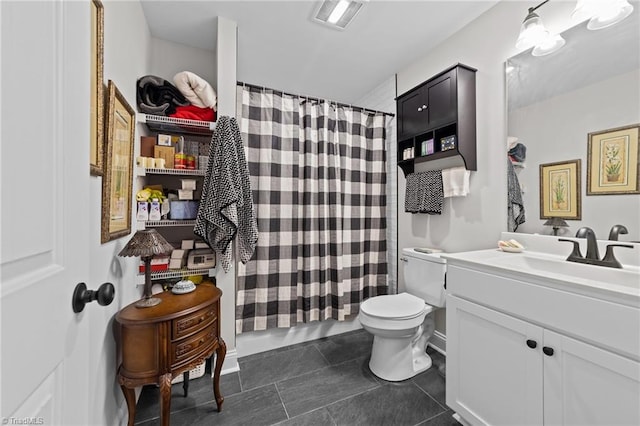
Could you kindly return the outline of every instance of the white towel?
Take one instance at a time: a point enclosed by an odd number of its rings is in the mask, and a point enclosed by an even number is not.
[[[442,175],[444,198],[466,196],[469,192],[469,183],[470,171],[465,169],[464,167],[456,167],[442,170]]]
[[[207,81],[192,72],[184,71],[176,74],[173,78],[174,84],[185,97],[189,101],[194,105],[198,107],[216,109],[217,97],[215,91]]]

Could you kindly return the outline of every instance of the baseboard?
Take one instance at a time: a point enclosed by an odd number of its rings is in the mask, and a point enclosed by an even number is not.
[[[242,357],[283,347],[314,340],[321,338],[343,333],[357,330],[363,328],[357,319],[353,319],[349,321],[336,321],[332,320],[322,321],[299,325],[288,329],[272,329],[263,331],[242,333],[236,337],[236,348],[238,352]]]
[[[429,341],[428,346],[431,346],[435,350],[445,356],[446,356],[446,336],[440,332],[436,330]]]
[[[236,349],[231,350],[227,351],[220,375],[223,375],[239,371],[240,370],[238,362],[238,353]]]

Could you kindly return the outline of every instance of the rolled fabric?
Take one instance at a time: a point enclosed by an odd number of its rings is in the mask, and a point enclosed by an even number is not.
[[[189,102],[196,106],[206,108],[216,109],[217,101],[216,93],[212,87],[207,81],[190,71],[184,71],[178,73],[172,78],[175,85]]]

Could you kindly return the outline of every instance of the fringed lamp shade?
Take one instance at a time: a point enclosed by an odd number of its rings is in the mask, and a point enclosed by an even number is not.
[[[141,257],[145,264],[145,274],[144,297],[140,301],[136,303],[136,307],[149,307],[154,306],[160,303],[162,299],[156,298],[152,298],[151,285],[151,260],[154,255],[158,255],[169,254],[174,248],[154,229],[138,230],[131,239],[120,252],[117,256],[126,257]]]
[[[556,236],[558,235],[558,231],[560,227],[567,227],[569,226],[565,220],[560,218],[555,217],[547,220],[543,225],[546,226],[551,226],[553,230],[553,235]]]

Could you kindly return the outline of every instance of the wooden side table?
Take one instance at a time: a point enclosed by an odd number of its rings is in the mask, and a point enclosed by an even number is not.
[[[178,375],[185,373],[185,397],[188,389],[188,372],[216,353],[216,360],[213,381],[213,390],[219,412],[224,399],[220,392],[219,385],[220,373],[226,353],[226,345],[220,336],[220,323],[219,319],[221,291],[212,284],[202,282],[193,292],[179,295],[168,292],[153,295],[163,300],[160,304],[147,308],[136,308],[133,303],[122,309],[115,317],[116,333],[121,363],[118,369],[117,376],[126,400],[129,412],[128,425],[134,425],[136,405],[134,388],[147,384],[156,384],[160,387],[161,425],[169,426],[170,416],[171,380]]]

